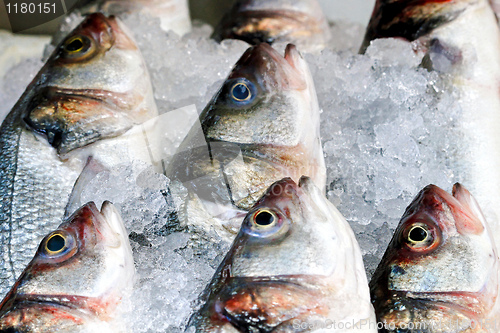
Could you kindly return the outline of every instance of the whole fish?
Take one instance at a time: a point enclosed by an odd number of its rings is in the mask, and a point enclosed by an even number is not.
[[[326,47],[331,38],[330,26],[317,0],[237,0],[231,9],[222,19],[214,31],[213,38],[219,41],[226,39],[239,39],[254,44],[265,42],[270,44],[275,42],[292,43],[298,46],[301,51],[311,52],[320,50]]]
[[[152,117],[157,113],[147,70],[141,55],[134,42],[119,21],[113,17],[107,18],[101,14],[94,14],[85,19],[56,49],[4,121],[0,129],[0,292],[3,296],[32,257],[41,238],[61,223],[67,201],[75,181],[83,168],[88,154],[104,163],[127,158],[120,149],[98,148],[103,139],[119,136],[134,125]]]
[[[449,153],[448,162],[458,180],[468,182],[470,190],[474,192],[492,227],[497,244],[500,242],[500,173],[500,154],[496,153],[500,151],[500,29],[488,0],[432,1],[394,1],[378,0],[368,28],[363,49],[373,38],[390,37],[404,38],[414,43],[416,49],[426,52],[422,65],[429,69],[443,73],[442,77],[453,87],[456,101],[461,109],[457,130],[460,137],[443,150]]]
[[[31,332],[35,333],[64,332],[125,332],[125,326],[121,324],[118,309],[121,302],[131,291],[135,271],[131,248],[128,239],[128,235],[118,212],[110,202],[104,202],[100,213],[94,203],[90,202],[79,209],[66,221],[43,239],[36,254],[6,297],[0,305],[0,332]]]
[[[191,22],[189,8],[187,0],[91,0],[85,2],[84,6],[78,9],[81,13],[86,14],[97,12],[101,12],[110,15],[115,15],[119,16],[135,12],[144,13],[160,19],[161,26],[162,30],[167,31],[172,30],[177,34],[182,35],[191,31]]]
[[[458,183],[453,186],[453,196],[436,186],[430,185],[423,189],[406,210],[383,257],[370,283],[372,299],[379,322],[385,322],[385,332],[426,332],[430,333],[443,332],[498,332],[498,327],[494,326],[494,321],[498,319],[500,313],[499,280],[499,263],[498,254],[488,225],[476,201],[464,187]]]
[[[198,332],[376,332],[375,316],[370,302],[368,287],[360,250],[350,226],[335,207],[326,198],[309,177],[302,177],[298,185],[288,177],[273,184],[247,215],[230,250],[205,291],[206,302],[200,311],[191,318],[190,325],[195,327]]]
[[[184,211],[179,213],[181,221],[186,224],[202,224],[232,239],[239,228],[242,218],[272,183],[284,177],[290,177],[297,181],[303,175],[309,175],[320,189],[325,187],[326,173],[319,131],[319,108],[313,81],[306,62],[293,45],[288,45],[284,57],[267,44],[263,43],[248,49],[238,61],[227,79],[200,115],[200,123],[194,126],[180,147],[169,166],[167,174],[171,179],[182,182],[190,192]]]

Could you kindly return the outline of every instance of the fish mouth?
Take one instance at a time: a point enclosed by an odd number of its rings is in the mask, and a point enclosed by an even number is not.
[[[23,119],[29,128],[45,136],[50,145],[57,149],[58,154],[63,155],[75,149],[83,147],[104,138],[116,136],[123,133],[134,125],[135,121],[125,114],[135,103],[129,103],[139,98],[133,94],[123,94],[97,89],[85,89],[79,90],[48,87],[30,101],[30,106],[26,115]]]
[[[383,305],[377,312],[378,320],[388,321],[386,323],[393,323],[397,321],[401,324],[406,323],[399,318],[413,318],[413,321],[418,320],[422,317],[422,321],[433,321],[433,312],[435,315],[435,320],[440,320],[444,317],[453,318],[462,315],[464,319],[472,319],[476,317],[478,313],[484,313],[486,304],[481,299],[481,295],[467,292],[413,293],[410,296],[407,292],[397,291],[390,291],[392,301]],[[401,311],[410,313],[407,315],[401,315]],[[377,307],[376,302],[373,306]]]
[[[369,45],[371,40],[379,38],[401,37],[410,41],[413,41],[431,32],[435,29],[454,20],[462,14],[470,5],[479,2],[476,0],[399,0],[394,1],[384,0],[377,0],[360,52],[364,52]]]
[[[308,276],[278,276],[280,277],[234,278],[227,281],[214,300],[212,311],[214,311],[212,319],[228,322],[236,328],[242,331],[251,331],[271,332],[285,321],[290,321],[307,313],[313,313],[320,315],[328,313],[328,307],[322,301],[321,293],[318,287],[314,285],[314,277]]]
[[[252,45],[256,45],[260,43],[267,43],[271,44],[280,40],[286,40],[287,36],[292,36],[296,35],[303,38],[314,34],[320,32],[319,24],[321,21],[310,15],[299,11],[280,9],[264,9],[260,10],[247,10],[240,12],[236,10],[231,11],[221,22],[216,28],[212,37],[219,42],[225,39],[237,39],[242,40]]]

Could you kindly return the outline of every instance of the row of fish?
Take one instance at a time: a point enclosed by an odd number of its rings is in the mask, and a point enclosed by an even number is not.
[[[380,321],[376,322],[360,251],[352,231],[343,217],[308,177],[302,177],[298,185],[290,177],[274,183],[246,216],[229,252],[202,296],[207,302],[191,319],[190,325],[197,332],[257,332],[345,331],[374,332],[378,329],[398,330],[416,326],[418,332],[460,332],[476,326],[480,332],[493,332],[495,319],[499,312],[498,285],[499,270],[497,253],[487,224],[475,200],[465,188],[456,183],[452,196],[434,185],[424,188],[407,209],[383,258],[370,284],[371,296]],[[134,268],[132,254],[123,223],[114,206],[107,201],[99,212],[93,203],[85,204],[55,230],[43,239],[36,254],[0,306],[0,332],[125,332],[118,310],[133,286]]]
[[[202,297],[208,302],[189,322],[198,332],[276,332],[332,330],[343,331],[353,328],[371,332],[379,329],[373,311],[359,248],[346,221],[321,192],[325,185],[325,167],[319,133],[319,109],[312,79],[305,61],[294,45],[287,46],[284,57],[267,44],[259,44],[248,49],[200,117],[202,132],[193,128],[166,172],[170,178],[186,187],[190,193],[178,216],[180,225],[215,229],[221,237],[235,242]],[[14,285],[14,281],[28,262],[39,239],[51,231],[62,218],[69,193],[90,154],[106,165],[126,156],[114,138],[157,114],[146,66],[133,39],[118,19],[92,14],[68,36],[55,51],[4,122],[1,130],[2,236],[2,289],[15,285],[2,304],[2,329],[48,332],[55,330],[94,332],[102,330],[123,330],[109,319],[118,299],[114,286],[129,290],[132,279],[131,253],[118,215],[109,203],[104,205],[100,214],[92,203],[84,206],[43,240],[35,257]],[[457,332],[469,328],[471,320],[484,321],[497,316],[498,260],[492,236],[497,236],[498,222],[491,233],[477,203],[461,185],[455,185],[453,197],[433,185],[425,188],[408,208],[370,285],[378,320],[398,326],[384,330],[400,331],[411,324],[435,325],[444,319],[460,320],[461,326],[426,330],[432,332]],[[487,1],[459,2],[426,1],[404,6],[400,17],[401,2],[380,1],[367,31],[367,40],[409,32],[400,36],[415,42],[416,52],[426,52],[424,67],[446,73],[464,92],[463,106],[472,128],[483,127],[483,133],[470,130],[470,151],[477,166],[474,187],[483,196],[496,196],[498,183],[494,172],[498,161],[496,135],[498,97],[495,91],[498,62],[498,26]],[[222,21],[229,27],[238,26],[246,41],[279,41],[277,34],[248,35],[249,23],[226,23],[238,15],[233,13]],[[474,19],[487,31],[475,34],[487,40],[466,39],[457,32]],[[262,15],[269,11],[262,1],[249,5],[236,5],[237,10],[256,9]],[[66,288],[63,284],[76,272],[80,280]],[[256,14],[248,22],[270,22]],[[315,12],[319,7],[306,1],[304,7]],[[275,32],[273,27],[258,25],[259,29]],[[279,12],[276,20],[291,15]],[[100,243],[87,250],[86,243]],[[397,28],[410,26],[415,32]],[[313,37],[306,40],[318,45]]]

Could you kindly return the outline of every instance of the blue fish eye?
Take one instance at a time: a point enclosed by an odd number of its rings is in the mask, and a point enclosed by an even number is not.
[[[240,82],[238,82],[232,86],[231,92],[231,96],[237,101],[240,102],[249,100],[252,96],[252,94],[249,88],[246,83]]]

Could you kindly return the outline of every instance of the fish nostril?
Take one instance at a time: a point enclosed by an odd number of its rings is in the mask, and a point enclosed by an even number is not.
[[[45,132],[48,142],[54,147],[56,148],[59,147],[62,141],[62,131],[55,129],[50,129]]]
[[[49,144],[55,148],[58,148],[61,144],[63,136],[63,132],[60,128],[48,127],[33,121],[29,116],[22,118],[27,125],[33,130],[37,132],[45,135]]]

